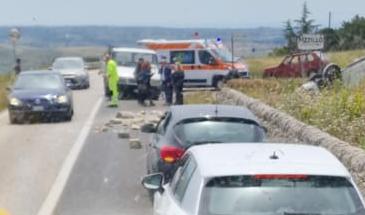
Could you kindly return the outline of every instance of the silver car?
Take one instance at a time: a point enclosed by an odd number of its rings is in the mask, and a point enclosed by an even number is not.
[[[209,144],[191,147],[182,158],[171,182],[163,185],[164,175],[159,173],[145,177],[142,182],[145,188],[155,191],[153,208],[155,215],[273,215],[361,215],[365,214],[363,199],[350,174],[337,158],[325,149],[316,146],[283,144]]]
[[[60,72],[64,78],[67,86],[72,89],[88,89],[90,86],[89,75],[87,71],[86,66],[83,59],[80,57],[60,57],[62,58],[57,58],[54,62],[52,66],[52,70]]]

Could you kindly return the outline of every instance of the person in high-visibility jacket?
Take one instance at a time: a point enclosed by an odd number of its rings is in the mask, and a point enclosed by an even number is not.
[[[112,94],[111,99],[110,107],[118,107],[118,101],[119,95],[118,86],[119,78],[117,70],[117,64],[112,58],[110,55],[107,55],[106,60],[107,73],[108,83],[109,90],[110,90]]]

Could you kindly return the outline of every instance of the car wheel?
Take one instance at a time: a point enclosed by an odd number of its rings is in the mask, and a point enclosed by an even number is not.
[[[219,76],[215,76],[217,77],[214,77],[213,82],[213,87],[217,89],[217,90],[221,90],[223,88],[224,84],[224,77]]]
[[[65,117],[65,121],[71,121],[73,116],[73,110],[72,108],[70,112],[69,110],[69,114],[68,112]]]
[[[84,89],[89,89],[90,87],[90,83],[88,81],[85,85]]]
[[[19,122],[19,120],[11,114],[9,112],[9,118],[10,124],[18,124]]]

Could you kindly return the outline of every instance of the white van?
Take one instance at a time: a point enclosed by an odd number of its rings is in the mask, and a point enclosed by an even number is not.
[[[178,60],[181,62],[185,73],[185,86],[197,86],[218,87],[223,81],[230,71],[234,71],[238,72],[239,76],[245,78],[249,77],[248,67],[236,58],[232,56],[231,52],[224,46],[220,40],[207,40],[198,39],[194,40],[144,40],[138,41],[138,44],[143,46],[158,53],[159,57],[163,56],[167,58],[171,64]]]
[[[111,53],[117,64],[118,73],[119,77],[119,82],[118,86],[121,98],[129,98],[134,96],[137,92],[137,84],[136,80],[134,76],[134,72],[136,68],[138,60],[141,58],[150,62],[153,76],[151,78],[151,82],[153,99],[158,99],[160,93],[161,81],[160,75],[158,71],[158,60],[156,52],[152,50],[147,49],[131,48],[119,47],[121,48],[112,48]],[[107,78],[105,78],[105,96],[111,95],[108,88]],[[105,71],[105,64],[104,66],[103,66]]]

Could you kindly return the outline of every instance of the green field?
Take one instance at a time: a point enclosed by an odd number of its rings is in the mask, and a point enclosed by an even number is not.
[[[238,90],[252,97],[257,98],[269,105],[285,112],[306,123],[317,127],[343,140],[355,145],[365,148],[365,84],[359,87],[352,89],[345,88],[340,82],[335,83],[332,87],[322,90],[319,94],[309,94],[297,89],[307,80],[305,79],[268,79],[254,78],[261,76],[263,69],[267,66],[279,64],[281,58],[268,57],[262,58],[249,59],[246,61],[250,66],[251,71],[255,74],[253,79],[247,80],[234,80],[228,83],[228,87]],[[358,50],[354,51],[328,53],[328,56],[331,61],[343,67],[354,61],[355,59],[365,55],[365,50]],[[186,99],[187,103],[193,104],[200,103],[215,103],[214,96],[210,94],[197,93],[188,95]]]
[[[10,85],[12,78],[10,74],[2,74],[4,75],[0,75],[0,110],[4,109],[6,107],[7,103],[7,92],[6,88]]]

